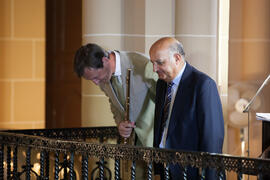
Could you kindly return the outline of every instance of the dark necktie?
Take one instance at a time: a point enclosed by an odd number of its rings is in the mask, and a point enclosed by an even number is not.
[[[163,131],[165,126],[168,118],[169,111],[172,95],[172,87],[174,83],[173,82],[169,82],[171,83],[168,83],[167,88],[166,98],[165,100],[164,109],[162,123],[162,133]]]
[[[112,76],[111,79],[111,83],[113,87],[114,91],[115,92],[118,99],[123,106],[124,106],[125,103],[124,90],[122,86],[122,84],[119,80],[117,76]]]

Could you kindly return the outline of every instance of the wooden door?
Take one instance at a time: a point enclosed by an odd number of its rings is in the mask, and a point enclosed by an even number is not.
[[[46,0],[46,128],[56,128],[81,127],[81,80],[77,77],[73,71],[73,59],[75,51],[81,46],[82,32],[82,1],[66,0]]]

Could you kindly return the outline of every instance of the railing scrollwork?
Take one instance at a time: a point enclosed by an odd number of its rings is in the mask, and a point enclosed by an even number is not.
[[[145,148],[128,145],[114,144],[106,143],[106,139],[114,139],[119,142],[118,130],[114,127],[102,128],[87,128],[65,129],[4,131],[0,131],[0,179],[6,178],[9,179],[18,179],[23,173],[26,180],[36,176],[39,179],[49,179],[50,175],[56,179],[60,179],[60,172],[64,172],[65,177],[61,177],[65,179],[68,173],[69,179],[76,179],[77,175],[81,179],[88,179],[90,174],[92,178],[99,176],[99,179],[112,179],[112,175],[117,180],[121,180],[120,161],[129,161],[131,165],[131,179],[135,179],[136,175],[136,161],[144,161],[147,166],[147,179],[153,179],[153,164],[158,163],[164,164],[164,171],[165,179],[169,179],[169,165],[178,163],[183,169],[183,177],[187,179],[188,175],[185,169],[189,166],[200,169],[201,179],[205,179],[205,168],[211,168],[216,169],[218,179],[223,179],[225,176],[225,172],[233,171],[237,173],[240,180],[243,174],[259,176],[270,174],[270,159],[251,158],[227,155],[223,154],[214,154],[203,152],[191,152],[152,148]],[[33,171],[33,158],[34,154],[33,150],[40,153],[39,166],[39,172]],[[19,165],[18,160],[18,155],[19,149],[26,149],[25,163]],[[94,138],[99,139],[99,142],[91,142],[85,141],[90,138]],[[98,162],[96,167],[90,168],[89,163]],[[113,162],[113,168],[108,168],[109,161]],[[75,170],[75,166],[80,166],[80,171]],[[76,163],[80,158],[80,164]],[[110,171],[114,171],[113,175]]]

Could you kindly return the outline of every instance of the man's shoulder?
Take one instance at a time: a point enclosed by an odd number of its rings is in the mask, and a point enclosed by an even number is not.
[[[139,78],[145,82],[148,81],[148,83],[153,84],[156,84],[157,78],[158,80],[158,75],[153,71],[153,67],[151,62],[149,58],[144,54],[139,52],[133,51],[119,51],[121,62],[121,66],[127,68],[132,68],[133,74],[144,77],[142,78],[144,79]],[[148,87],[152,87],[152,85],[151,86]]]
[[[202,82],[207,81],[214,81],[210,76],[203,72],[197,69],[193,66],[189,65],[191,70],[190,69],[191,73],[190,75],[192,76],[199,81],[204,81]]]
[[[135,59],[139,61],[143,61],[142,60],[144,61],[149,60],[149,57],[142,53],[135,51],[118,51],[120,55],[120,57],[125,58],[131,59]]]
[[[216,83],[210,76],[203,72],[190,65],[187,66],[187,71],[188,71],[186,76],[187,77],[183,78],[187,80],[184,82],[188,82],[191,85],[195,86],[200,89],[200,87],[202,88],[210,85],[212,86],[216,86]]]
[[[141,53],[137,52],[121,51],[118,53],[120,54],[121,66],[128,66],[140,74],[144,74],[146,70],[147,72],[150,66],[146,65],[150,63],[150,59],[145,55]]]

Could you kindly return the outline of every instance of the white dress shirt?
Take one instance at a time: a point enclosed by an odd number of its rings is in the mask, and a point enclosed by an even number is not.
[[[122,84],[121,74],[121,70],[120,57],[119,53],[116,51],[112,51],[115,55],[116,64],[115,68],[115,72],[114,72],[113,76],[117,76],[118,79],[121,84]]]

